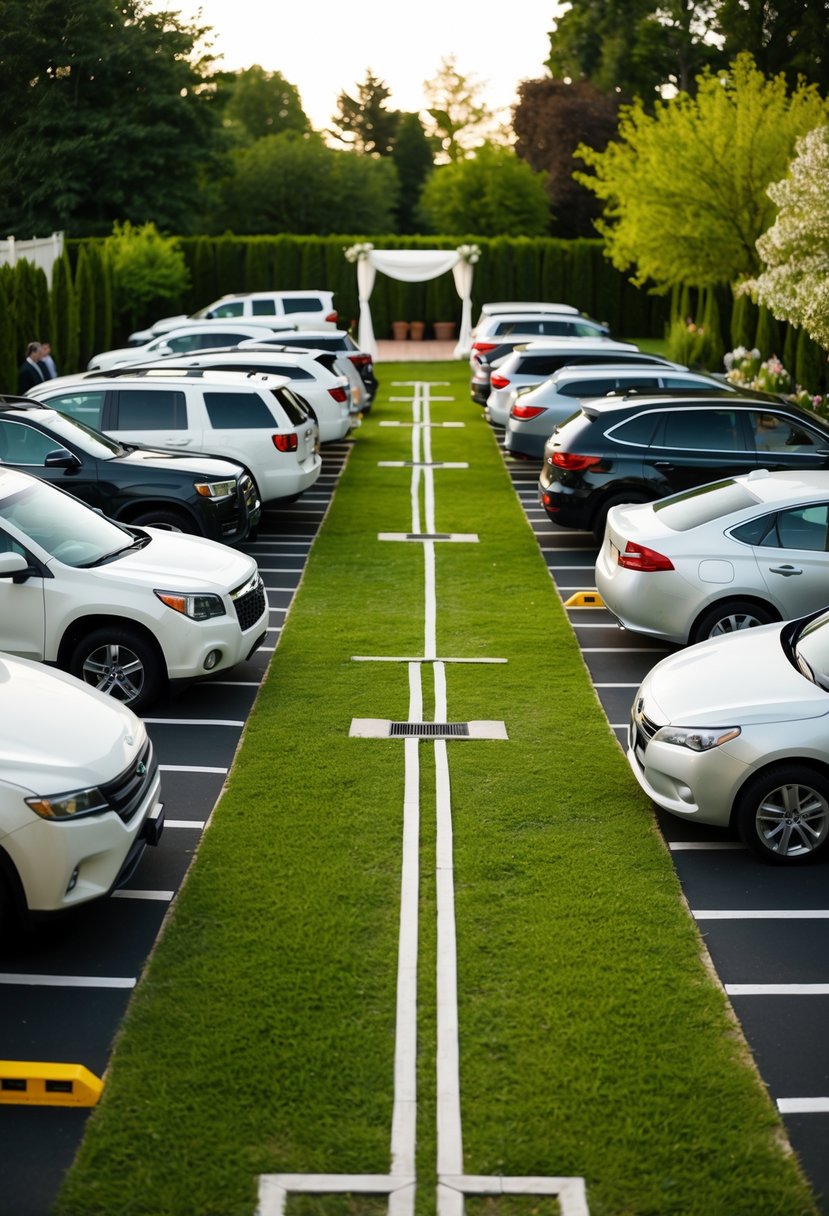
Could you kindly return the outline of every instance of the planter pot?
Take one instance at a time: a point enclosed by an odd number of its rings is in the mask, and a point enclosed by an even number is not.
[[[434,335],[436,340],[443,341],[451,341],[455,339],[455,323],[451,322],[439,321],[434,323]]]
[[[421,321],[412,321],[410,324],[410,338],[413,340],[423,340],[425,328],[425,323]]]
[[[393,339],[397,341],[407,340],[409,331],[409,326],[408,322],[402,321],[394,321],[392,324]]]

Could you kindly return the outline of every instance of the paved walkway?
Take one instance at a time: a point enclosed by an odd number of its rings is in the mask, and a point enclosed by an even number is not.
[[[407,340],[403,341],[379,340],[377,344],[378,352],[376,363],[395,361],[440,361],[453,359],[454,341],[449,342],[432,340]]]

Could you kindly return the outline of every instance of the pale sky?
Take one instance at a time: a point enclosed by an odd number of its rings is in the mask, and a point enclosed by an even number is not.
[[[520,0],[508,6],[495,6],[485,0],[415,0],[410,4],[391,3],[387,0],[360,0],[349,5],[331,0],[314,0],[306,6],[293,0],[153,0],[149,7],[180,12],[185,21],[195,20],[201,8],[201,23],[214,29],[214,53],[222,56],[219,66],[231,70],[258,64],[267,71],[278,71],[298,89],[304,109],[315,129],[329,126],[340,92],[354,96],[368,69],[392,91],[386,106],[410,112],[424,109],[423,82],[436,76],[443,58],[454,54],[457,70],[482,86],[481,97],[494,112],[508,110],[516,99],[518,81],[546,76],[544,62],[549,52],[549,34],[558,5],[554,0]]]

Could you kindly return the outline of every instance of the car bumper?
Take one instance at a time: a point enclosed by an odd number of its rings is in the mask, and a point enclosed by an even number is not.
[[[675,571],[661,571],[646,573],[628,570],[619,566],[610,539],[606,536],[596,560],[595,571],[596,587],[606,607],[625,629],[680,645],[687,643],[690,623],[698,616],[699,608],[694,596],[694,588]]]
[[[294,497],[311,487],[318,480],[321,470],[321,457],[316,452],[312,457],[308,457],[292,469],[277,468],[257,474],[257,482],[264,505],[285,498]]]

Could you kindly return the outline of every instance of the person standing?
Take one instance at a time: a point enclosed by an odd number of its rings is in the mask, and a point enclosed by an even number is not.
[[[24,396],[28,389],[40,383],[46,378],[43,371],[39,366],[41,347],[39,342],[34,341],[28,344],[26,350],[26,357],[19,367],[18,374],[18,393]]]
[[[49,342],[42,340],[40,344],[40,354],[38,364],[44,379],[56,378],[58,374],[57,368],[51,353],[51,347]]]

